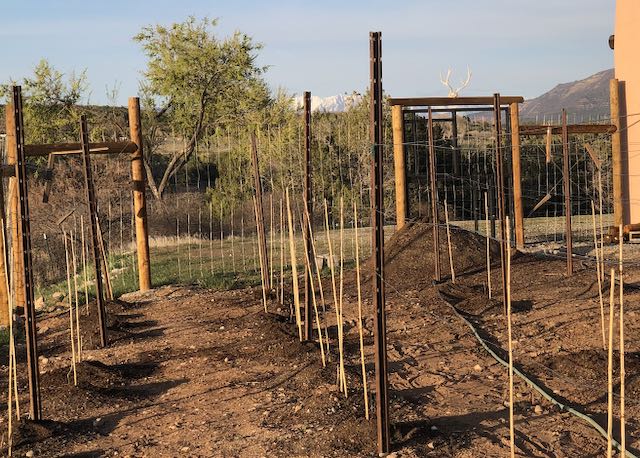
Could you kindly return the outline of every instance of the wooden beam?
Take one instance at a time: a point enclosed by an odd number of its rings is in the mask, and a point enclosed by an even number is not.
[[[567,125],[568,135],[576,134],[613,134],[616,130],[616,126],[612,124],[575,124],[573,125]],[[549,129],[551,130],[551,134],[558,135],[562,134],[562,126],[532,125],[524,125],[520,127],[520,135],[527,136],[539,135],[539,136],[548,134]]]
[[[407,198],[406,167],[404,141],[403,115],[402,106],[396,105],[392,107],[392,122],[393,144],[394,165],[395,185],[396,217],[396,230],[400,230],[404,227],[407,216]]]
[[[432,106],[430,107],[439,106],[483,106],[481,105],[489,106],[493,104],[493,97],[489,96],[474,96],[472,97],[428,97],[406,98],[390,98],[388,103],[392,106],[396,105],[405,106]],[[512,103],[524,103],[524,98],[520,96],[503,96],[500,98],[503,105],[508,105]]]
[[[60,143],[58,144],[43,144],[25,145],[25,156],[30,157],[47,156],[51,154],[59,155],[74,154],[81,155],[83,152],[81,143]],[[138,150],[136,143],[129,141],[120,141],[118,142],[107,142],[89,143],[89,154],[132,154]]]
[[[515,234],[516,244],[518,248],[524,247],[524,217],[522,201],[521,172],[520,130],[519,121],[519,105],[513,102],[510,106],[511,138],[512,160],[513,190]]]

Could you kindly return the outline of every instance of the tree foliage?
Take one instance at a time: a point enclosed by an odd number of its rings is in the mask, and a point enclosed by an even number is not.
[[[179,171],[192,156],[198,143],[208,131],[213,132],[232,123],[242,123],[244,118],[262,109],[269,101],[269,91],[262,77],[266,69],[256,64],[257,53],[262,47],[246,34],[238,32],[224,38],[218,38],[214,32],[218,21],[205,18],[200,21],[191,16],[186,21],[166,27],[159,25],[145,27],[134,39],[140,43],[148,59],[143,86],[145,109],[153,114],[154,122],[166,122],[174,135],[180,135],[184,140],[184,147],[174,152],[160,175],[149,177],[151,189],[157,198],[161,197],[167,186],[171,177]],[[148,169],[153,170],[153,141],[148,145],[147,163]]]

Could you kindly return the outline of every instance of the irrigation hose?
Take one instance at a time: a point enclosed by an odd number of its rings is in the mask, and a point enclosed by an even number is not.
[[[579,418],[587,423],[597,430],[604,439],[608,439],[608,433],[593,419],[589,416],[569,406],[562,403],[549,394],[541,387],[534,382],[518,369],[514,367],[513,372],[532,388],[542,395],[546,399],[553,404]],[[509,367],[508,362],[503,359],[487,345],[483,338],[482,339],[474,325],[463,315],[459,311],[453,304],[449,302],[442,292],[438,291],[440,297],[453,311],[456,316],[465,322],[483,348],[499,363],[505,367]],[[612,444],[620,452],[621,446],[616,440],[612,438]],[[626,457],[633,458],[639,458],[639,457],[626,449]]]

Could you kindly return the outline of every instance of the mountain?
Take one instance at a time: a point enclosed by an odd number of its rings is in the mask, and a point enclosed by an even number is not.
[[[349,94],[345,93],[327,97],[311,96],[311,107],[312,111],[329,112],[343,112],[357,103],[362,99],[362,95],[355,93]],[[298,95],[293,98],[296,109],[303,106],[303,95]]]
[[[597,73],[584,79],[568,83],[559,84],[549,91],[536,98],[525,101],[520,108],[520,119],[532,121],[537,118],[539,122],[543,122],[545,118],[557,119],[563,108],[565,108],[571,120],[576,119],[586,122],[590,119],[594,120],[600,117],[608,117],[610,112],[609,99],[609,80],[614,77],[614,69],[609,69]]]

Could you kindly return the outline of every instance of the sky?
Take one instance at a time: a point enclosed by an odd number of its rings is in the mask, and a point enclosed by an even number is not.
[[[145,55],[132,37],[146,25],[180,23],[189,16],[219,18],[218,35],[223,37],[238,29],[264,45],[259,57],[259,64],[270,66],[266,76],[270,86],[298,94],[307,89],[319,97],[367,89],[369,76],[368,31],[382,31],[384,91],[394,97],[445,96],[449,92],[440,82],[440,74],[452,69],[451,81],[454,85],[465,78],[468,66],[472,73],[471,82],[461,95],[489,95],[496,92],[506,95],[538,96],[559,83],[577,80],[613,66],[613,53],[606,42],[614,27],[614,0],[359,0],[273,1],[243,0],[81,0],[18,0],[3,4],[3,19],[0,28],[0,81],[17,80],[30,75],[40,59],[45,58],[57,69],[66,74],[86,70],[90,88],[88,103],[107,103],[107,88],[119,88],[118,103],[125,104],[128,96],[136,95],[146,64]]]

